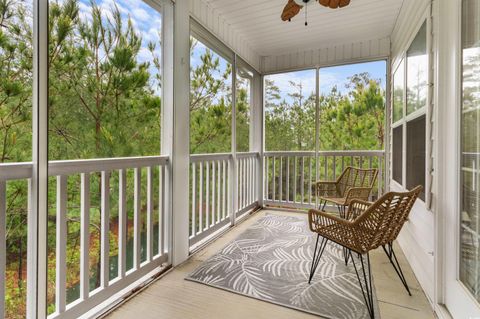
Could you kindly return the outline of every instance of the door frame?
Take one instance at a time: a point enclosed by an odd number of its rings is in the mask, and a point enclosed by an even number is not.
[[[474,298],[459,279],[460,235],[459,228],[461,223],[459,218],[461,194],[460,190],[461,184],[460,168],[461,160],[461,129],[462,63],[461,37],[462,33],[462,0],[443,0],[438,2],[438,23],[437,27],[438,41],[437,82],[438,120],[438,140],[439,187],[438,208],[436,232],[437,257],[436,270],[437,275],[436,284],[436,303],[445,305],[453,318],[473,318],[480,317],[480,305]]]

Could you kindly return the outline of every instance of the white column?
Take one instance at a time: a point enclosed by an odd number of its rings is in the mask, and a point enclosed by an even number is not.
[[[174,27],[173,46],[174,50],[173,63],[173,80],[174,86],[173,95],[173,140],[171,160],[172,186],[172,191],[171,198],[173,235],[172,238],[172,262],[174,266],[180,264],[188,258],[189,250],[189,203],[188,199],[189,181],[189,144],[189,79],[190,57],[190,45],[189,38],[190,34],[189,21],[189,0],[178,0],[175,2],[174,19]]]
[[[263,86],[263,77],[255,72],[252,83],[251,130],[250,128],[251,141],[251,151],[258,152],[260,155],[257,161],[257,170],[255,174],[255,179],[257,193],[255,195],[259,200],[259,205],[263,207],[263,200],[264,196],[263,191],[263,162],[264,140],[264,119]]]
[[[236,130],[236,70],[237,58],[234,54],[234,59],[232,71],[232,116],[231,121],[232,125],[231,130],[232,134],[231,137],[231,141],[232,163],[230,167],[230,191],[229,193],[231,206],[230,207],[230,220],[232,227],[235,223],[236,213],[239,207],[238,202],[238,173],[237,169]]]
[[[33,59],[33,97],[32,120],[32,157],[33,167],[31,184],[31,207],[28,218],[27,279],[27,318],[37,318],[42,319],[47,317],[46,311],[47,281],[47,226],[48,172],[48,43],[48,0],[34,0],[33,43],[34,50]]]

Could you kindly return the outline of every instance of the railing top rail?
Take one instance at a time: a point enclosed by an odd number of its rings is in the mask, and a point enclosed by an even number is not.
[[[55,161],[49,162],[49,176],[64,175],[105,171],[109,171],[121,169],[137,168],[161,165],[167,164],[169,157],[167,156],[148,156],[144,157],[111,158],[101,159],[77,160]]]
[[[190,161],[191,163],[196,162],[208,161],[219,160],[228,160],[232,158],[232,154],[228,153],[215,153],[211,154],[194,154],[190,155]]]
[[[146,167],[160,165],[164,165],[168,163],[168,156],[148,156],[146,157],[109,158],[103,159],[71,160],[53,161],[49,162],[49,176],[66,175],[105,171],[142,167]],[[30,162],[24,162],[20,163],[0,163],[0,181],[14,180],[27,179],[32,177],[33,164]]]
[[[31,162],[24,162],[20,163],[0,163],[0,181],[16,180],[23,179],[27,179],[31,178],[33,165]]]
[[[236,154],[237,158],[242,158],[253,157],[257,157],[261,154],[258,152],[239,152]]]
[[[305,156],[315,156],[315,151],[270,151],[268,152],[264,152],[264,156],[270,156],[268,157],[277,156],[290,156],[294,157],[294,156],[298,157]]]
[[[319,151],[318,154],[320,156],[384,156],[385,152],[384,150],[336,150],[334,151]],[[298,156],[296,157],[303,156],[315,156],[315,151],[271,151],[263,153],[266,156],[292,156],[290,157]]]

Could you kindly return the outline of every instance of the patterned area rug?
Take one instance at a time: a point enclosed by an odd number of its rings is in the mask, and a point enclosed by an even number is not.
[[[328,243],[312,283],[308,285],[308,277],[316,237],[309,231],[306,218],[275,215],[267,215],[258,221],[233,241],[203,263],[193,272],[186,279],[276,304],[328,318],[350,319],[370,318],[359,286],[353,265],[345,266],[341,248],[332,243]],[[375,297],[376,317],[379,317],[377,301]]]

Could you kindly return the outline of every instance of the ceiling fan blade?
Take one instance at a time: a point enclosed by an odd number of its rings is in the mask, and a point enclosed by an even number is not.
[[[282,13],[281,18],[284,21],[288,21],[299,13],[303,6],[296,4],[294,0],[289,0],[284,9]]]
[[[319,0],[319,3],[322,5],[333,9],[340,8],[344,7],[350,4],[350,0]]]
[[[330,0],[319,0],[319,3],[324,6],[327,7],[329,6],[330,2]]]
[[[329,7],[333,9],[334,9],[338,8],[340,1],[341,0],[330,0],[330,2]]]

